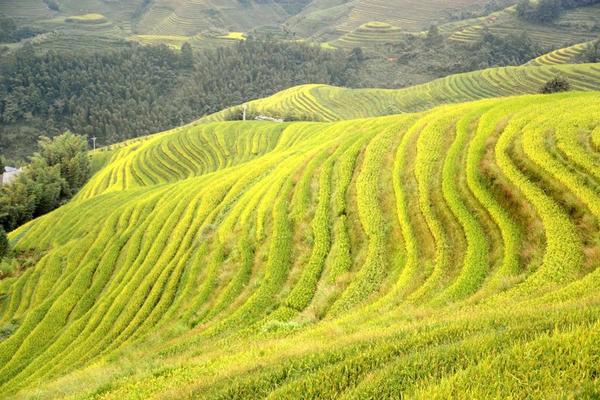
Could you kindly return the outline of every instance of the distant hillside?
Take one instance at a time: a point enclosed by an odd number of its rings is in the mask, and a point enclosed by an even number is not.
[[[103,15],[106,19],[105,29],[79,26],[76,32],[107,35],[114,34],[123,38],[133,35],[152,35],[157,37],[184,36],[189,40],[200,39],[200,35],[216,37],[228,32],[247,32],[263,27],[282,28],[300,38],[315,38],[319,42],[350,34],[364,25],[378,21],[389,24],[404,32],[420,32],[432,25],[447,22],[451,19],[450,15],[467,7],[484,5],[487,0],[455,0],[451,1],[429,0],[425,1],[403,0],[382,1],[378,0],[316,0],[312,1],[304,0],[243,0],[155,0],[133,1],[71,0],[51,1],[58,6],[51,8],[41,0],[24,0],[18,3],[7,0],[0,0],[0,14],[16,17],[19,21],[40,24],[48,29],[59,30],[71,30],[76,27],[65,25],[65,21],[71,18],[92,13]]]
[[[16,275],[0,280],[0,398],[103,399],[335,399],[406,398],[422,399],[553,398],[556,394],[591,399],[600,387],[597,374],[600,339],[600,172],[600,96],[597,92],[513,97],[444,106],[421,113],[328,123],[220,122],[180,128],[97,153],[104,165],[72,202],[8,235],[18,254],[35,261],[15,267]]]
[[[531,38],[544,47],[555,49],[565,47],[565,44],[573,44],[591,40],[597,37],[600,27],[598,23],[600,15],[600,4],[576,8],[564,11],[557,20],[550,23],[536,23],[524,20],[517,15],[515,6],[506,9],[480,18],[464,20],[441,26],[442,31],[449,33],[451,39],[465,43],[472,42],[478,39],[486,31],[496,34],[504,34],[526,32]]]
[[[329,121],[421,111],[441,104],[456,103],[494,97],[538,93],[545,82],[559,74],[566,76],[574,90],[596,91],[600,90],[600,64],[582,64],[580,65],[564,65],[533,67],[528,66],[495,68],[455,75],[405,89],[352,89],[340,88],[324,85],[303,85],[283,91],[271,97],[247,103],[248,115],[254,116],[260,114],[291,119]],[[201,121],[215,121],[227,119],[240,119],[242,114],[242,106],[237,106],[201,119]]]
[[[422,1],[408,0],[361,0],[347,1],[315,0],[305,10],[298,15],[290,19],[288,23],[292,28],[302,33],[310,35],[321,34],[343,34],[351,32],[364,24],[375,21],[381,21],[400,28],[404,31],[419,32],[427,29],[433,24],[437,24],[447,21],[452,11],[456,11],[469,6],[486,4],[486,0],[453,0],[449,1],[435,0],[426,0]]]
[[[420,31],[428,28],[431,23],[447,20],[449,12],[471,5],[484,4],[486,0],[454,0],[450,1],[432,0],[421,1],[407,0],[393,0],[389,1],[375,0],[243,0],[136,0],[114,1],[92,0],[60,0],[58,10],[49,9],[43,0],[24,0],[17,3],[9,0],[0,0],[0,13],[31,20],[49,18],[58,15],[77,15],[94,12],[104,14],[110,19],[127,30],[132,28],[131,23],[138,33],[177,34],[192,35],[213,28],[235,31],[247,31],[260,26],[281,24],[291,18],[288,25],[302,32],[305,26],[313,24],[324,25],[343,32],[352,30],[369,21],[381,21],[396,25],[407,31]]]

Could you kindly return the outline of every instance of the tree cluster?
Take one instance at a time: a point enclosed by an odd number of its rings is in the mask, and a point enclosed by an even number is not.
[[[16,22],[11,18],[0,14],[0,43],[12,43],[19,42],[20,40],[32,37],[42,32],[41,29],[28,26],[18,26]]]
[[[545,94],[549,94],[569,91],[571,88],[570,82],[562,75],[558,75],[546,82],[540,89],[540,93]]]
[[[591,45],[578,57],[578,61],[586,63],[595,63],[600,62],[600,39],[593,41]]]
[[[90,172],[90,161],[87,152],[87,139],[83,137],[67,132],[52,139],[41,137],[39,144],[40,151],[32,156],[29,164],[25,167],[23,172],[10,183],[0,187],[0,224],[6,231],[10,231],[30,220],[53,210],[71,198],[88,179]]]

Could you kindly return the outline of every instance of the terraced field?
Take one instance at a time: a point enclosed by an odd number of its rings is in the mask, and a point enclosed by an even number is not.
[[[290,16],[286,10],[273,1],[247,2],[242,6],[237,0],[216,1],[212,0],[178,0],[174,1],[160,0],[153,3],[137,25],[138,31],[144,34],[169,35],[179,35],[192,36],[215,28],[239,31],[246,31],[259,26],[281,23]]]
[[[555,50],[536,58],[528,63],[527,65],[546,65],[569,64],[576,62],[578,57],[586,51],[592,45],[593,41],[590,41]]]
[[[152,398],[252,399],[485,398],[592,398],[600,389],[600,120],[600,93],[573,93],[500,98],[440,107],[422,113],[333,122],[219,122],[185,127],[132,142],[96,157],[106,163],[72,202],[24,226],[8,235],[18,250],[40,253],[40,261],[16,277],[0,281],[0,397],[95,399]]]
[[[305,120],[330,121],[422,111],[441,104],[462,102],[494,97],[538,93],[543,84],[558,74],[565,75],[575,90],[600,90],[600,64],[564,65],[532,67],[531,66],[495,68],[450,76],[421,85],[399,90],[373,89],[353,89],[341,88],[324,85],[301,85],[278,93],[271,97],[252,101],[247,103],[249,115],[264,115],[292,120]],[[202,122],[241,119],[242,106],[237,106],[201,119]]]
[[[155,35],[135,35],[131,37],[130,36],[130,40],[143,44],[152,45],[160,44],[164,44],[172,48],[176,49],[180,49],[182,45],[190,40],[190,37],[184,36],[179,36],[173,35],[169,36]]]
[[[420,31],[428,29],[431,24],[446,19],[448,10],[459,9],[468,5],[485,3],[484,1],[474,0],[454,0],[450,1],[432,0],[419,1],[415,0],[357,0],[346,20],[339,28],[341,31],[351,31],[360,26],[371,21],[382,21],[397,26],[406,31]]]
[[[26,19],[47,18],[53,15],[53,14],[43,2],[39,0],[20,0],[17,2],[13,0],[0,0],[0,14],[12,16],[21,19]]]
[[[87,14],[68,17],[65,20],[65,22],[81,24],[102,24],[108,22],[105,16],[101,14],[95,13]]]
[[[362,25],[352,32],[351,32],[332,42],[331,45],[336,48],[345,48],[350,49],[358,47],[371,47],[396,42],[403,37],[404,33],[401,29],[384,22],[373,21]]]
[[[453,22],[440,27],[441,31],[450,35],[450,39],[467,43],[473,42],[481,38],[484,28],[495,34],[502,35],[525,33],[537,44],[546,48],[553,49],[564,48],[566,44],[581,43],[595,39],[598,34],[595,27],[600,13],[600,4],[586,7],[581,7],[564,12],[554,24],[540,24],[528,23],[517,16],[514,6],[484,17]]]

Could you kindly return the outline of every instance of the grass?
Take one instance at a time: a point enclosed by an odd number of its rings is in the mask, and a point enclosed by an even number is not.
[[[345,98],[332,96],[333,88],[314,86],[293,89],[267,101],[303,106],[330,116],[331,122],[210,122],[193,124],[93,153],[95,175],[70,203],[8,234],[19,252],[40,254],[34,264],[14,277],[0,281],[0,397],[21,398],[165,398],[248,399],[343,398],[507,398],[589,397],[598,390],[600,298],[599,246],[600,196],[598,91],[503,97],[440,106],[416,113],[347,120],[342,115]],[[526,87],[528,72],[562,67],[533,67],[495,70],[447,79],[425,87],[450,93],[477,93],[476,76],[491,83],[504,78],[499,94]],[[595,76],[596,65],[569,67],[571,77]],[[381,93],[364,91],[360,95],[376,104]],[[521,257],[531,248],[539,256]]]

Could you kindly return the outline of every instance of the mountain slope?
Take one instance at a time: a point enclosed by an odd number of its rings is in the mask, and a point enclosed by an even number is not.
[[[440,107],[423,113],[328,123],[219,122],[186,127],[123,145],[71,203],[9,234],[18,250],[40,252],[41,260],[18,277],[0,282],[0,319],[17,327],[0,345],[0,394],[5,397],[23,389],[22,396],[88,398],[398,398],[402,395],[412,398],[547,398],[567,389],[565,396],[588,396],[598,390],[600,250],[598,221],[600,217],[600,94],[570,93],[506,98]]]
[[[565,65],[534,67],[529,66],[494,68],[462,74],[453,75],[423,84],[403,89],[353,89],[341,88],[324,85],[304,85],[291,88],[278,93],[271,97],[246,103],[249,115],[263,114],[290,119],[328,121],[379,116],[407,112],[422,111],[441,104],[462,102],[494,97],[538,93],[544,83],[560,73],[568,79],[575,90],[600,90],[600,64],[595,64]],[[241,119],[242,106],[237,106],[201,119],[200,121],[221,121],[225,119]]]

